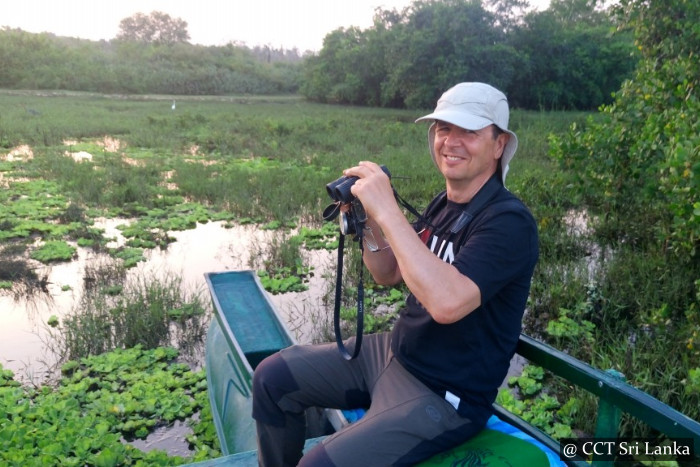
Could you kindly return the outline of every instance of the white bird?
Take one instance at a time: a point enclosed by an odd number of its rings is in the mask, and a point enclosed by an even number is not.
[[[172,104],[171,109],[174,110],[176,109],[176,103],[174,99],[172,102]]]

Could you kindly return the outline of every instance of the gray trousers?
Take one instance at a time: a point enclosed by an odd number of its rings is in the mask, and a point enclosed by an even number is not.
[[[335,343],[313,346],[293,346],[270,357],[259,365],[254,374],[253,412],[258,432],[258,453],[260,465],[274,467],[301,465],[306,466],[371,466],[412,465],[446,449],[456,446],[479,432],[484,426],[485,418],[476,421],[460,416],[451,404],[416,379],[394,358],[390,350],[390,334],[365,335],[360,355],[350,362],[342,358]],[[304,410],[311,406],[345,409],[368,407],[366,416],[327,438],[302,457],[305,429]],[[346,345],[353,350],[354,343],[351,338]]]

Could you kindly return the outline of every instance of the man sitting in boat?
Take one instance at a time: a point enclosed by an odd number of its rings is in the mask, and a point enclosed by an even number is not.
[[[409,223],[395,199],[388,176],[376,163],[365,161],[345,170],[343,175],[360,177],[351,189],[368,214],[367,224],[377,245],[362,256],[365,264],[378,284],[393,285],[403,281],[411,292],[391,332],[366,336],[358,358],[346,361],[334,344],[292,346],[268,358],[257,367],[254,377],[253,414],[257,426],[259,463],[265,466],[366,466],[411,465],[460,444],[482,430],[491,413],[497,390],[505,377],[521,331],[521,321],[539,251],[536,223],[526,206],[505,188],[505,179],[518,143],[516,135],[508,129],[509,109],[505,94],[484,83],[460,83],[442,94],[433,113],[417,119],[432,121],[428,133],[430,155],[445,180],[446,191],[437,196],[414,225]],[[305,428],[304,410],[311,406],[345,409],[368,407],[363,418],[322,441],[302,457]]]

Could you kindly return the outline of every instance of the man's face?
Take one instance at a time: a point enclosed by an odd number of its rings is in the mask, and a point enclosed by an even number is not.
[[[495,138],[493,124],[480,130],[467,130],[447,122],[437,121],[435,125],[434,152],[438,168],[450,183],[467,186],[472,182],[477,183],[482,182],[497,170],[499,160],[509,136],[506,132]]]

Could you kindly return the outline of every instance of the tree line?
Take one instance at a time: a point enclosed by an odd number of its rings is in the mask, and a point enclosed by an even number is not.
[[[224,46],[208,46],[194,45],[184,41],[166,42],[160,34],[151,35],[152,40],[115,39],[108,41],[95,41],[57,36],[47,33],[35,34],[16,29],[2,28],[0,34],[0,88],[13,89],[56,89],[105,93],[196,95],[259,94],[288,94],[297,92],[302,59],[296,51],[279,50],[258,47],[250,48],[240,44],[228,44]]]
[[[305,66],[301,92],[311,100],[361,105],[418,108],[430,108],[444,90],[461,81],[481,81],[490,83],[505,91],[514,107],[529,109],[593,109],[612,100],[612,93],[631,75],[637,60],[632,35],[628,32],[614,34],[615,18],[597,6],[597,0],[553,0],[548,10],[527,12],[525,0],[490,0],[487,6],[480,0],[417,0],[403,10],[376,10],[373,27],[366,30],[351,27],[336,30],[328,35],[319,54],[310,58]]]
[[[504,90],[515,107],[530,109],[593,109],[612,100],[612,94],[632,72],[637,59],[631,33],[613,34],[615,17],[597,7],[598,0],[553,0],[547,11],[527,11],[525,0],[471,0],[417,0],[402,11],[376,9],[373,26],[365,30],[356,27],[340,28],[325,36],[322,50],[315,54],[235,43],[207,47],[188,43],[187,23],[161,12],[139,13],[120,21],[120,32],[114,40],[97,42],[0,28],[0,88],[60,89],[112,93],[207,94],[265,94],[300,93],[312,101],[357,105],[418,108],[431,107],[441,91],[459,81],[486,81]]]

